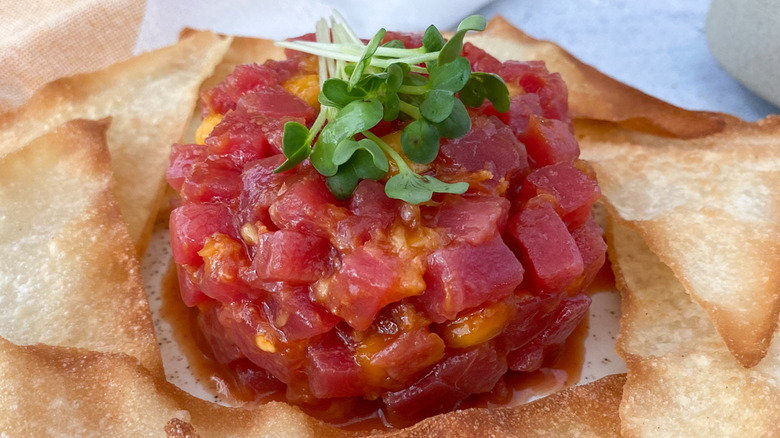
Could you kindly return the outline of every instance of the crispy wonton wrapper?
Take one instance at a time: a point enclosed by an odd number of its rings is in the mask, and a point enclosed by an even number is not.
[[[608,227],[609,253],[623,301],[621,327],[617,348],[627,362],[628,376],[620,409],[623,437],[683,436],[740,437],[776,436],[780,422],[780,385],[776,379],[780,367],[780,346],[774,343],[765,359],[757,367],[746,369],[734,359],[703,309],[691,299],[673,273],[648,247],[638,233],[615,218],[611,218]]]
[[[618,122],[627,127],[666,136],[692,138],[711,134],[722,130],[724,126],[722,115],[716,113],[685,110],[653,97],[607,76],[590,66],[578,60],[558,45],[549,41],[536,40],[515,27],[502,17],[498,16],[490,20],[484,32],[468,34],[465,40],[476,45],[502,61],[513,60],[544,60],[549,71],[560,73],[567,85],[569,93],[569,107],[573,117]]]
[[[104,135],[110,120],[96,122],[75,120],[34,141],[26,147],[0,158],[0,230],[0,336],[19,344],[43,343],[87,348],[99,351],[128,353],[151,370],[162,373],[162,363],[135,252],[124,222],[111,192],[112,172]]]
[[[42,436],[51,434],[54,426],[58,435],[114,437],[133,436],[166,437],[341,437],[366,435],[338,430],[308,416],[295,407],[279,402],[268,403],[253,409],[229,408],[198,399],[182,391],[136,363],[135,359],[121,354],[111,354],[44,345],[18,346],[0,338],[0,394],[0,431],[13,436]],[[562,435],[605,438],[618,436],[617,408],[625,376],[608,377],[584,386],[577,387],[518,408],[461,411],[431,418],[403,431],[379,433],[373,436],[402,437],[442,436],[455,437],[489,436],[504,437],[550,437]]]
[[[61,79],[48,84],[35,94],[30,101],[15,111],[0,115],[0,156],[18,149],[61,124],[75,118],[97,119],[109,116],[114,118],[107,135],[116,178],[115,195],[138,252],[142,253],[146,246],[165,185],[164,176],[171,145],[182,137],[195,104],[200,83],[210,75],[230,44],[230,38],[219,37],[209,32],[197,32],[175,45],[141,55],[98,72]]]
[[[733,120],[723,132],[700,139],[687,141],[657,137],[591,122],[581,122],[576,126],[583,157],[590,161],[597,173],[602,192],[617,215],[633,225],[652,250],[678,277],[688,293],[706,310],[732,354],[746,367],[754,366],[765,356],[777,326],[780,309],[780,196],[776,193],[780,183],[780,118],[770,117],[755,124]]]

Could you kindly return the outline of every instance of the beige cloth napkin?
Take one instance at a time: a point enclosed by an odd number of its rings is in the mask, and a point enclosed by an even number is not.
[[[0,113],[15,108],[23,103],[41,86],[57,78],[96,70],[115,62],[129,58],[133,53],[145,9],[146,0],[2,0],[0,24]]]

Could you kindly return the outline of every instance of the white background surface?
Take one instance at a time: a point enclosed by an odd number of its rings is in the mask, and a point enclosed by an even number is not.
[[[476,12],[489,17],[500,14],[532,36],[557,42],[577,57],[619,80],[678,106],[690,109],[727,112],[749,120],[755,120],[780,110],[754,95],[725,72],[710,55],[705,41],[704,24],[709,2],[705,0],[507,0],[492,2],[485,0],[457,0],[373,2],[352,0],[326,1],[309,0],[301,1],[242,0],[222,1],[148,0],[147,13],[139,39],[138,50],[145,50],[171,43],[176,40],[179,30],[186,26],[232,34],[278,39],[294,36],[312,31],[317,18],[328,15],[334,6],[342,12],[362,37],[369,37],[380,27],[396,30],[420,30],[432,23],[443,30],[454,28],[462,18]],[[591,330],[586,342],[586,358],[581,383],[606,375],[625,371],[625,366],[612,350],[618,329],[619,299],[616,293],[595,294],[590,314]],[[187,371],[186,361],[171,340],[169,324],[156,316],[155,320],[169,378],[175,383],[204,398],[210,397]],[[170,256],[166,230],[158,230],[142,264],[153,313],[157,314],[159,306],[159,283]]]

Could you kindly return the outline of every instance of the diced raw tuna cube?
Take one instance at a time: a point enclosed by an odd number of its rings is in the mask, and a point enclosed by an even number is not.
[[[371,180],[362,180],[358,185],[351,197],[349,201],[349,210],[354,214],[362,218],[376,220],[376,222],[381,228],[385,228],[391,224],[397,215],[401,205],[401,201],[387,197],[384,190],[384,184]]]
[[[280,229],[293,229],[311,234],[317,234],[327,237],[331,235],[337,221],[345,215],[343,208],[335,206],[336,200],[332,193],[328,190],[323,177],[309,173],[294,180],[292,178],[286,182],[290,185],[274,201],[269,209],[271,220]],[[341,209],[341,216],[337,217],[339,213]]]
[[[428,226],[443,228],[451,239],[476,245],[492,239],[501,234],[507,222],[510,203],[506,198],[491,196],[447,196]]]
[[[226,332],[219,319],[221,304],[212,301],[212,304],[201,308],[197,318],[198,324],[211,350],[212,356],[215,360],[221,364],[227,364],[244,357],[239,349],[232,340],[232,335]]]
[[[186,201],[202,203],[222,202],[229,203],[236,199],[242,190],[241,173],[230,160],[222,158],[220,159],[207,159],[193,164],[189,175],[181,186],[180,195]]]
[[[527,131],[531,115],[542,116],[543,112],[538,95],[533,93],[525,93],[513,96],[510,99],[509,119],[508,124],[516,136],[519,137]]]
[[[177,265],[177,275],[180,294],[185,305],[189,307],[193,307],[209,299],[209,297],[205,295],[197,285],[195,280],[193,278],[198,272],[197,270],[193,271],[189,268],[182,265]]]
[[[559,344],[565,341],[577,326],[587,312],[592,299],[584,294],[579,294],[573,297],[564,299],[556,310],[554,318],[552,322],[539,337],[542,344],[548,346]]]
[[[601,228],[591,216],[582,226],[572,230],[572,235],[583,259],[584,271],[578,282],[579,286],[574,291],[581,291],[583,285],[589,285],[596,276],[606,261],[606,254],[607,246],[603,237],[603,232]]]
[[[314,114],[314,109],[306,102],[280,86],[274,86],[260,89],[246,94],[237,102],[237,111],[244,111],[252,117],[260,116],[269,119],[280,119],[284,118],[301,119],[306,123],[310,122]]]
[[[205,160],[208,154],[206,145],[186,144],[188,145],[174,144],[171,149],[171,153],[169,159],[169,164],[166,173],[166,178],[168,182],[175,191],[180,191],[186,177],[188,177],[192,171],[192,167],[195,163],[200,162]]]
[[[597,183],[571,164],[567,163],[559,163],[540,168],[528,175],[520,190],[520,200],[525,201],[542,194],[550,195],[556,202],[555,207],[562,219],[570,230],[583,224],[590,217],[592,206],[600,196],[600,191]]]
[[[364,388],[362,370],[353,355],[344,344],[326,339],[325,341],[308,348],[308,358],[304,370],[308,378],[310,390],[315,397],[322,398],[347,397],[362,395]]]
[[[578,248],[566,226],[560,218],[551,204],[541,198],[535,198],[527,203],[525,207],[511,218],[508,227],[510,234],[518,244],[520,256],[524,266],[530,269],[530,277],[540,290],[548,292],[555,292],[563,290],[584,271],[583,261]]]
[[[199,272],[199,285],[204,294],[220,302],[227,303],[240,299],[247,298],[253,292],[241,278],[240,273],[248,267],[249,260],[244,250],[244,246],[239,241],[221,233],[217,233],[207,238],[204,247],[199,253],[203,259],[204,263]]]
[[[530,372],[538,370],[542,366],[544,359],[544,346],[534,340],[534,341],[526,344],[522,347],[509,353],[507,357],[507,362],[510,370],[522,372]]]
[[[275,71],[267,66],[255,64],[238,65],[232,73],[227,76],[224,81],[214,88],[205,92],[202,96],[204,112],[211,111],[224,114],[228,111],[236,108],[236,102],[246,93],[261,87],[265,87],[274,85],[278,83],[280,79]]]
[[[441,359],[444,355],[445,347],[443,340],[437,335],[431,332],[426,328],[421,328],[408,333],[402,333],[392,342],[371,358],[371,365],[384,369],[391,378],[402,382]]]
[[[232,111],[226,115],[222,121],[216,125],[205,141],[210,153],[230,159],[239,168],[254,160],[277,154],[279,150],[271,145],[267,137],[265,128],[260,124],[254,122],[245,111]]]
[[[365,330],[370,326],[380,309],[409,295],[410,291],[400,285],[402,272],[405,268],[398,257],[375,247],[364,246],[356,249],[351,253],[343,257],[339,270],[326,282],[315,285],[316,300],[335,314],[341,317],[352,327],[358,330]]]
[[[394,221],[398,214],[402,202],[387,197],[384,191],[384,185],[376,181],[370,180],[361,180],[349,201],[349,210],[353,214],[338,222],[338,238],[348,246],[356,247],[368,241],[373,234],[384,232]]]
[[[523,280],[523,267],[499,236],[489,241],[475,246],[467,244],[452,244],[431,254],[428,258],[428,271],[426,275],[427,291],[418,299],[432,319],[437,322],[454,319],[459,312],[479,305],[489,300],[497,301],[511,294]]]
[[[526,154],[524,148],[517,140],[509,127],[494,118],[480,116],[472,119],[472,130],[463,137],[456,139],[446,140],[441,146],[441,155],[450,161],[453,168],[457,170],[463,169],[469,172],[476,172],[484,170],[491,172],[493,181],[498,181],[503,178],[508,180],[514,173],[527,166]]]
[[[285,157],[281,155],[275,155],[254,162],[242,172],[242,192],[239,198],[239,208],[242,213],[243,221],[252,223],[260,221],[267,225],[271,221],[267,210],[278,196],[283,184],[291,174],[291,172],[277,173],[272,172],[285,161]]]
[[[252,264],[256,280],[260,282],[282,281],[291,284],[311,284],[326,274],[330,269],[332,248],[328,240],[318,236],[307,234],[292,230],[281,230],[279,231],[260,234],[256,252]]]
[[[218,204],[185,204],[172,211],[170,221],[170,232],[172,253],[177,264],[186,264],[198,266],[204,262],[198,253],[202,248],[207,238],[215,233],[220,233],[235,236],[235,230],[231,213],[226,206]]]
[[[269,321],[277,328],[283,332],[287,341],[292,341],[311,338],[317,335],[325,333],[332,329],[340,320],[337,316],[333,315],[320,305],[311,301],[307,287],[289,287],[285,286],[274,290],[268,294],[266,302],[269,314]]]
[[[522,87],[526,93],[534,93],[539,95],[541,105],[543,109],[543,117],[560,120],[567,124],[571,121],[568,112],[567,87],[559,73],[549,73],[543,61],[529,61],[525,62],[513,61],[508,61],[503,64],[500,74],[506,82],[516,84]]]
[[[284,383],[289,383],[293,377],[293,373],[300,367],[306,357],[305,344],[301,343],[294,343],[284,344],[278,333],[268,319],[267,315],[262,306],[248,300],[233,302],[220,307],[218,313],[219,322],[230,336],[243,355],[260,367],[267,370]],[[283,347],[286,354],[277,354]]]
[[[472,393],[481,393],[490,391],[507,370],[506,361],[488,344],[482,344],[464,352],[446,358],[434,366],[432,370],[417,382],[402,390],[383,394],[382,398],[392,412],[413,418],[432,415],[450,410],[459,402]]]
[[[463,51],[462,55],[468,59],[471,65],[473,71],[485,72],[499,74],[502,67],[502,63],[482,49],[468,42],[463,45]]]
[[[565,294],[559,293],[535,295],[526,293],[517,295],[515,302],[516,311],[513,319],[496,340],[496,345],[501,349],[508,352],[521,348],[541,333],[553,320],[554,313]]]
[[[525,146],[528,156],[529,162],[536,167],[540,167],[563,162],[573,163],[578,157],[580,152],[577,141],[569,129],[567,124],[558,120],[544,118],[534,115],[530,115],[528,127],[524,133],[520,135],[519,139]]]

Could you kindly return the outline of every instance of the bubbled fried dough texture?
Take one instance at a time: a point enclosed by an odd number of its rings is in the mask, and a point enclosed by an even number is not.
[[[662,138],[592,122],[580,122],[576,126],[584,158],[590,161],[597,173],[602,192],[615,214],[635,227],[649,247],[675,274],[690,295],[704,308],[731,352],[744,367],[756,366],[765,355],[777,326],[780,309],[780,197],[777,192],[780,182],[780,118],[771,117],[754,124],[734,120],[722,133],[690,141]]]
[[[44,345],[18,346],[0,338],[0,402],[0,430],[11,436],[148,437],[228,438],[233,437],[315,437],[319,438],[371,436],[388,438],[441,436],[452,437],[556,437],[561,436],[607,438],[619,436],[617,410],[625,375],[610,376],[590,384],[573,388],[521,407],[493,409],[470,409],[436,416],[404,430],[387,432],[347,432],[328,426],[285,403],[273,402],[250,409],[225,407],[195,398],[138,365],[134,358],[121,354],[98,353],[79,349]],[[23,374],[29,378],[18,379]]]
[[[778,436],[780,392],[776,377],[780,368],[780,346],[774,342],[763,362],[753,368],[745,368],[731,355],[703,309],[690,298],[672,271],[653,254],[637,232],[615,218],[610,218],[607,230],[611,258],[622,300],[622,317],[617,350],[626,359],[628,372],[620,409],[622,434],[626,437],[682,436],[757,437]]]
[[[0,158],[0,251],[0,335],[18,344],[42,343],[86,348],[100,351],[125,353],[135,357],[150,370],[162,372],[162,364],[134,249],[118,207],[111,193],[112,173],[104,136],[109,124],[108,119],[98,122],[76,120],[57,129],[20,150]]]
[[[96,119],[111,116],[113,121],[107,135],[116,181],[114,192],[139,254],[145,249],[163,191],[165,170],[171,145],[182,137],[195,104],[200,83],[210,74],[229,46],[231,39],[219,37],[209,32],[197,32],[175,45],[139,56],[97,72],[60,79],[46,85],[19,109],[0,115],[0,155],[14,151],[69,120],[76,118]]]
[[[581,62],[559,46],[549,41],[536,40],[515,27],[502,17],[498,16],[490,20],[484,32],[469,34],[465,40],[478,46],[501,61],[512,60],[544,60],[549,71],[560,73],[567,85],[569,93],[569,106],[572,117],[618,122],[627,127],[666,136],[685,138],[696,138],[721,131],[725,125],[723,115],[709,112],[687,111],[653,97],[607,76],[590,66]]]

